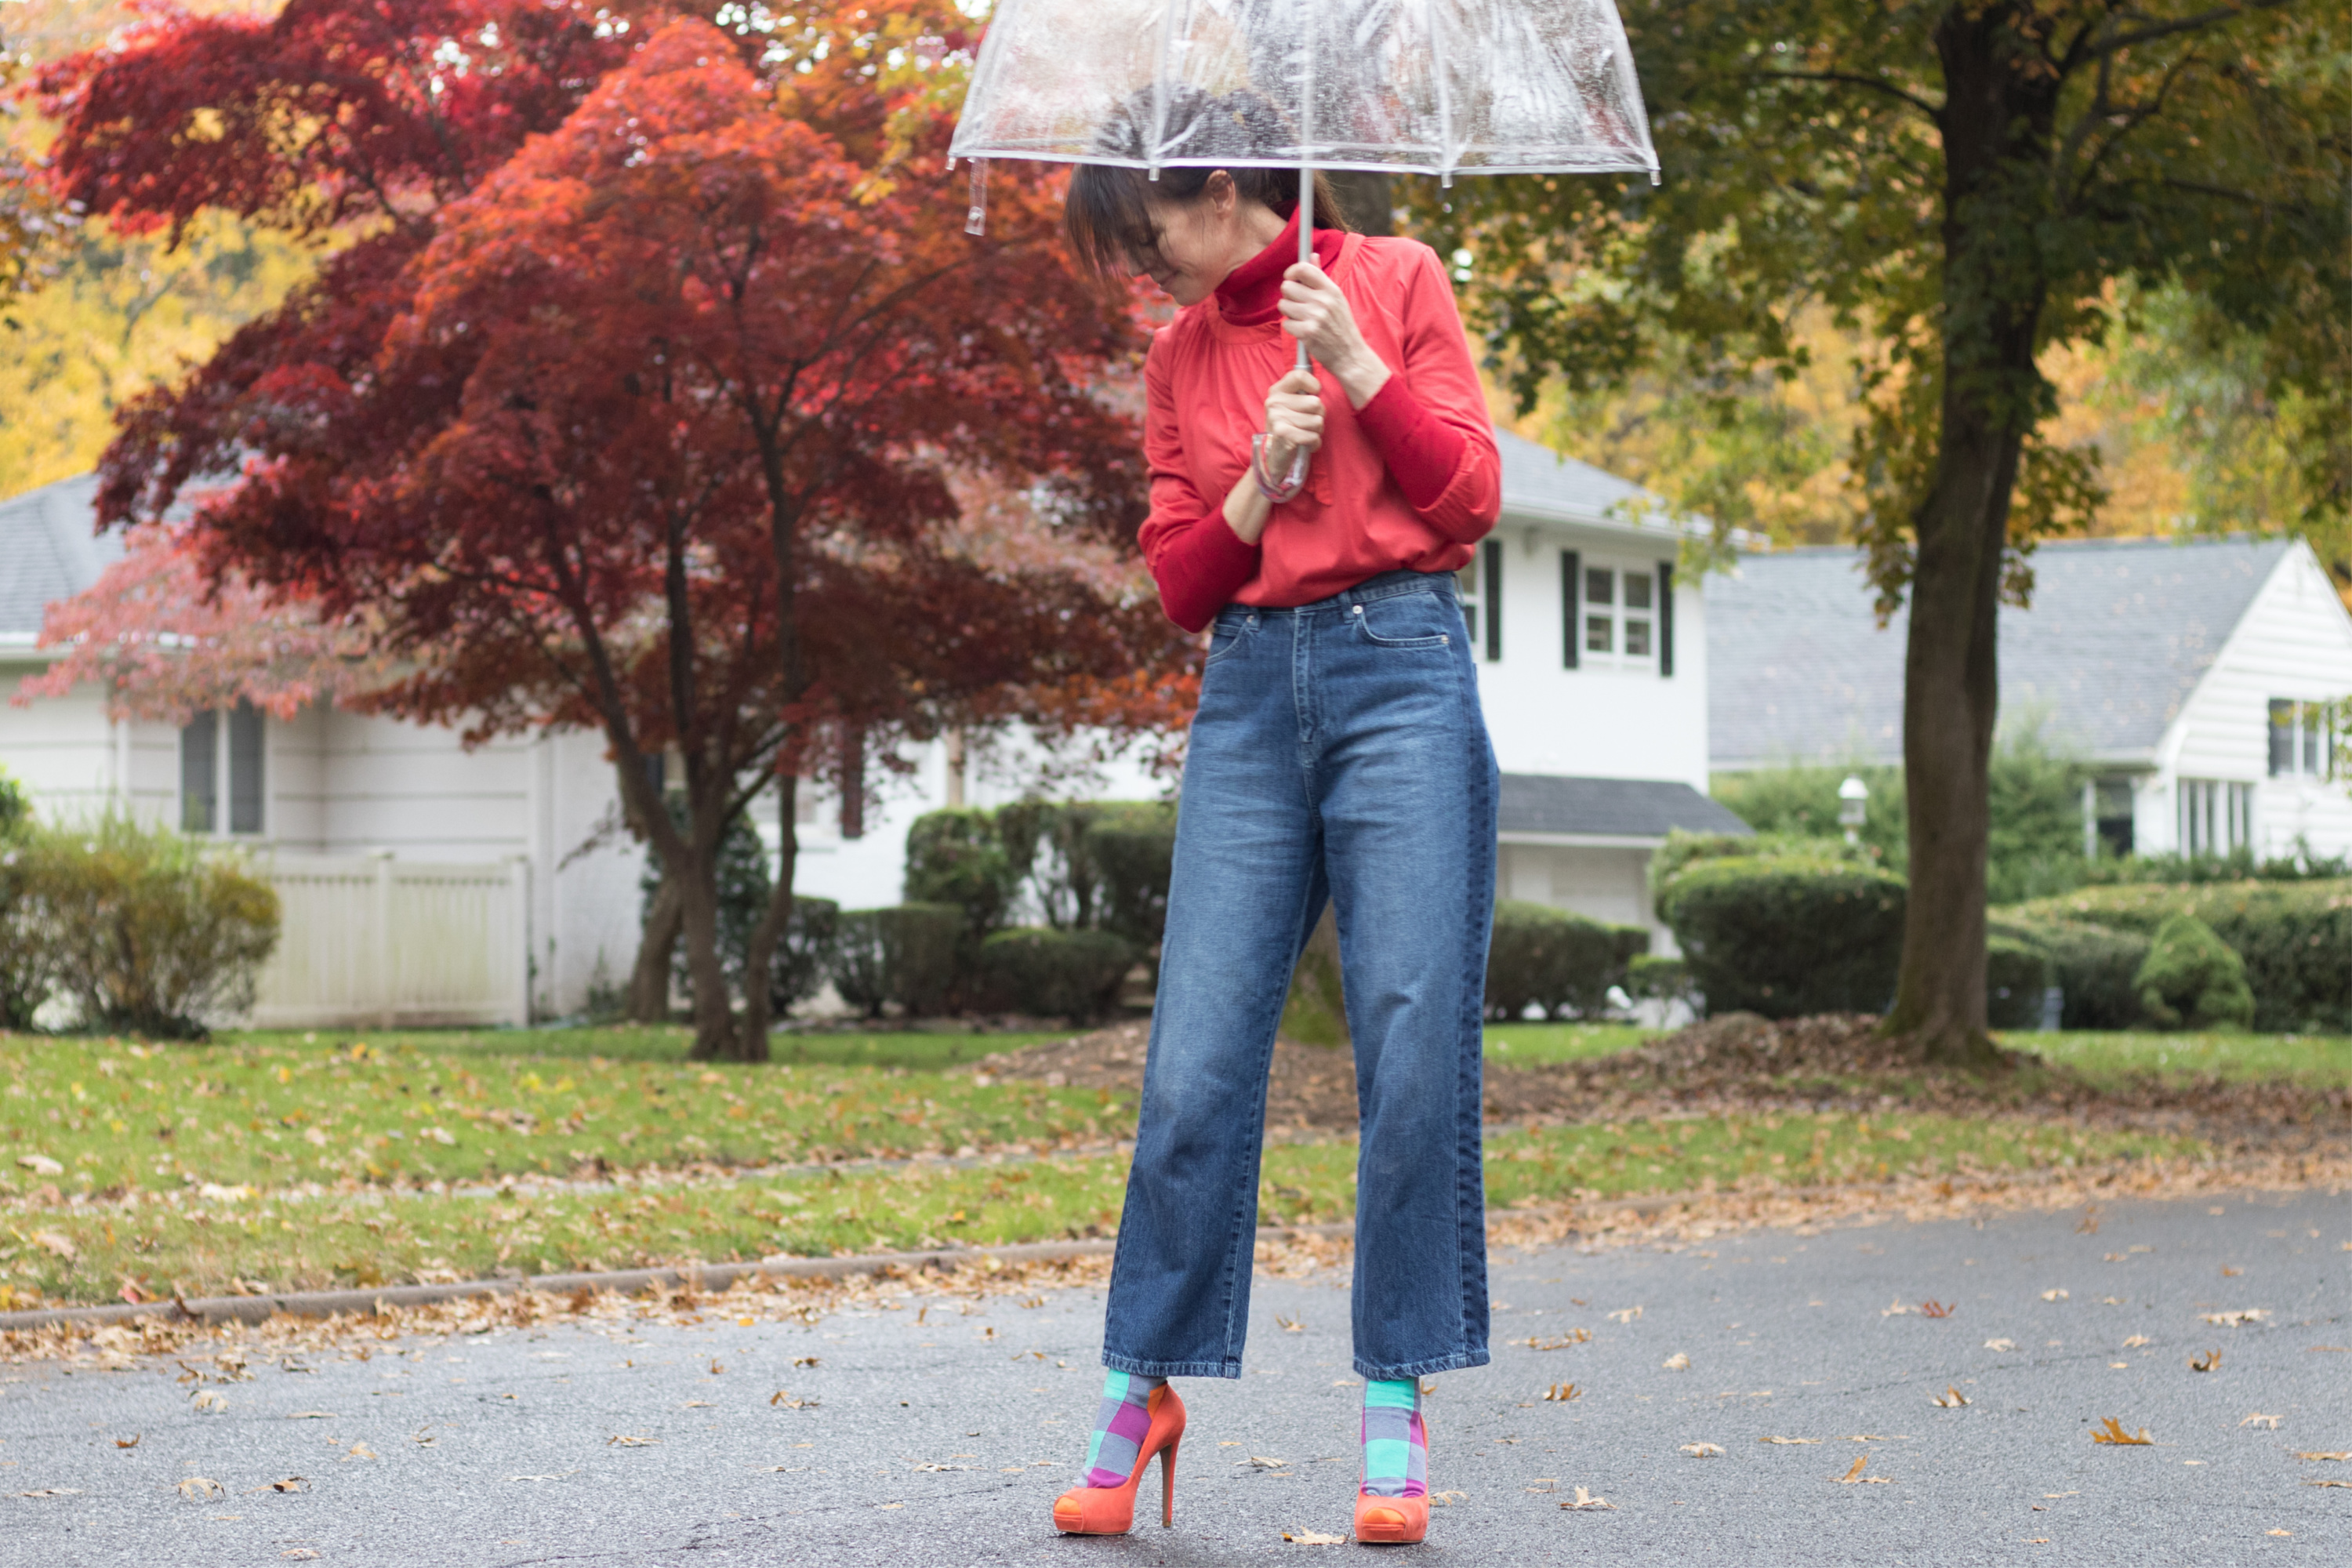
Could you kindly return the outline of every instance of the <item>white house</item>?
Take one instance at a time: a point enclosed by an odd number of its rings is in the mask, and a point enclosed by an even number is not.
[[[2094,765],[2083,815],[2085,853],[2225,852],[2245,847],[2260,857],[2352,854],[2352,795],[2336,772],[2324,704],[2352,692],[2352,617],[2309,546],[2298,541],[2232,540],[2090,540],[2045,542],[2035,552],[2032,607],[2000,609],[2000,709],[2039,718],[2045,738]],[[1854,550],[1825,547],[1746,556],[1732,577],[1711,585],[1709,647],[1718,673],[1711,694],[1709,731],[1713,767],[1730,772],[1790,762],[1900,763],[1905,612],[1878,628]]]
[[[578,1011],[593,984],[625,980],[636,950],[642,854],[624,832],[602,737],[580,731],[461,747],[455,731],[312,706],[287,723],[251,710],[200,715],[187,726],[110,719],[102,691],[86,685],[65,698],[0,706],[0,761],[27,786],[45,817],[113,809],[250,847],[288,901],[287,936],[263,983],[259,1022],[506,1022]],[[1705,594],[1673,571],[1680,532],[1636,487],[1503,433],[1503,518],[1461,580],[1489,725],[1504,772],[1498,893],[1652,928],[1662,951],[1671,942],[1650,913],[1643,879],[1648,854],[1673,827],[1746,830],[1707,797],[1707,640]],[[835,798],[803,782],[795,890],[864,908],[900,899],[907,827],[919,814],[957,800],[982,806],[1021,797],[1038,774],[1016,743],[966,759],[934,742],[873,790],[858,837],[844,836]],[[86,590],[121,550],[115,536],[92,536],[93,478],[83,475],[0,502],[0,693],[10,695],[51,656],[36,646],[47,605]],[[1080,787],[1099,798],[1157,798],[1170,788],[1130,754],[1116,758]],[[772,847],[779,840],[772,796],[753,816]]]

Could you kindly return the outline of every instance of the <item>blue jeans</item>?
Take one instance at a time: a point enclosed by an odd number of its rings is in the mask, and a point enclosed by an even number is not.
[[[1480,1119],[1482,1005],[1494,888],[1497,772],[1482,718],[1471,651],[1450,574],[1393,572],[1296,610],[1230,605],[1217,618],[1185,763],[1166,931],[1135,1152],[1116,1249],[1102,1359],[1109,1368],[1156,1376],[1240,1375],[1245,1337],[1266,1089],[1272,1050],[1293,967],[1328,899],[1335,905],[1360,1111],[1352,1326],[1356,1370],[1366,1378],[1402,1378],[1486,1363],[1488,1321]]]

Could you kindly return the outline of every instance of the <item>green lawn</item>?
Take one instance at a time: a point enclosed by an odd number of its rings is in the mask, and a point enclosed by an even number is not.
[[[1485,1056],[1500,1063],[1522,1067],[1601,1057],[1635,1048],[1660,1033],[1629,1025],[1564,1023],[1487,1024],[1485,1034]]]
[[[2285,1079],[2320,1089],[2352,1085],[2352,1037],[2232,1034],[2008,1031],[2000,1036],[2004,1045],[2070,1067],[2096,1081],[2109,1081],[2132,1074],[2151,1074],[2169,1078],[2215,1076],[2227,1079]]]

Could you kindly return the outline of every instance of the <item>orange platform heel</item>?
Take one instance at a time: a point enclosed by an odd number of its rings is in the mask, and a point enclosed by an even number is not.
[[[1146,1406],[1150,1419],[1133,1470],[1123,1485],[1114,1488],[1075,1488],[1064,1493],[1054,1504],[1053,1516],[1057,1531],[1077,1534],[1121,1534],[1132,1529],[1135,1500],[1140,1479],[1156,1453],[1162,1462],[1162,1527],[1172,1527],[1172,1480],[1177,1453],[1186,1423],[1185,1408],[1171,1385],[1164,1384],[1150,1394]]]

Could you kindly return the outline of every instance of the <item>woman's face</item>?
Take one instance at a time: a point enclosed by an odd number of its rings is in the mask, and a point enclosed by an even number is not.
[[[1234,268],[1259,253],[1282,232],[1286,221],[1258,202],[1242,199],[1229,176],[1219,170],[1193,201],[1150,201],[1149,206],[1158,240],[1151,251],[1129,256],[1131,274],[1149,277],[1181,308],[1208,300]]]

